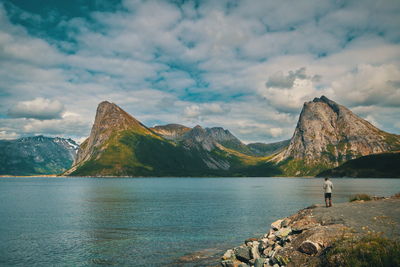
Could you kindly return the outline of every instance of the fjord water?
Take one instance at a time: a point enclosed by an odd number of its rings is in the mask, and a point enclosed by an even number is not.
[[[111,178],[0,178],[0,266],[24,266],[168,266],[183,265],[177,260],[181,256],[211,248],[215,252],[238,245],[246,238],[263,234],[267,231],[271,222],[279,218],[287,216],[300,209],[315,203],[323,203],[322,192],[322,179],[282,178]],[[334,187],[334,202],[346,202],[351,194],[364,193],[387,196],[400,191],[400,179],[333,179]],[[203,264],[186,262],[187,266],[200,266]]]

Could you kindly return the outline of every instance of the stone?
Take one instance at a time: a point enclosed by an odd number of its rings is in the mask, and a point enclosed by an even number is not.
[[[275,242],[273,239],[269,239],[267,243],[269,247],[270,246],[272,246],[276,243]]]
[[[248,245],[248,243],[251,243],[255,241],[259,241],[258,240],[257,238],[249,238],[245,240],[245,244]]]
[[[263,267],[266,260],[265,258],[258,258],[255,260],[254,267]]]
[[[244,262],[248,262],[252,257],[251,256],[251,248],[246,246],[247,247],[238,247],[234,249],[234,252],[237,259]]]
[[[281,228],[281,224],[283,220],[281,219],[276,221],[272,223],[271,224],[271,228],[276,231],[277,231]]]
[[[268,241],[267,239],[263,239],[259,242],[258,249],[260,251],[262,251],[268,247]]]
[[[256,259],[260,257],[258,247],[258,245],[256,246],[251,247],[250,254],[252,255],[250,255],[252,259]]]
[[[221,261],[221,266],[224,267],[237,267],[237,264],[233,263],[235,262],[231,260],[223,260],[225,261]]]
[[[272,247],[266,247],[268,248],[264,249],[262,253],[264,254],[262,255],[268,256],[271,251],[272,251]]]
[[[273,251],[272,249],[268,254],[269,259],[270,258],[274,258],[273,257],[275,253],[274,249]]]
[[[284,228],[289,226],[289,225],[291,221],[291,219],[289,218],[285,218],[281,223],[281,228],[284,227]]]
[[[273,250],[276,252],[280,250],[281,249],[283,248],[279,245],[276,245]]]
[[[314,255],[318,253],[321,249],[321,247],[318,243],[310,241],[311,240],[307,240],[303,242],[302,242],[299,248],[299,251],[309,255]]]
[[[233,258],[235,254],[233,250],[231,249],[230,249],[226,251],[222,257],[223,260],[227,260]]]
[[[282,228],[278,231],[275,234],[277,238],[281,239],[288,236],[292,231],[291,227],[285,227],[287,228]]]
[[[249,265],[245,263],[242,263],[237,266],[239,267],[249,267]]]
[[[281,267],[276,263],[272,266],[275,267]]]

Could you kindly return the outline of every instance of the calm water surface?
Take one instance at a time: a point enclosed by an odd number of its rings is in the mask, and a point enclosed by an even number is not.
[[[179,257],[209,248],[220,250],[240,244],[246,238],[260,235],[267,232],[270,223],[279,218],[287,216],[300,209],[315,203],[323,203],[322,192],[322,179],[282,178],[131,178],[118,179],[86,178],[0,178],[0,266],[142,266],[179,265],[176,261]],[[400,191],[400,179],[333,179],[334,187],[334,202],[346,202],[351,194],[364,193],[388,196]],[[193,262],[187,266],[195,266]]]

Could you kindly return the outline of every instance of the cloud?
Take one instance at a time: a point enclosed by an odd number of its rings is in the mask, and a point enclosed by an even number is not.
[[[18,134],[14,132],[0,131],[0,140],[13,140],[19,138],[19,134]]]
[[[84,136],[89,130],[89,124],[84,120],[77,114],[68,112],[69,113],[64,114],[62,118],[58,119],[46,120],[41,120],[31,119],[26,122],[23,126],[23,130],[25,134],[44,134],[56,136]]]
[[[289,71],[286,75],[281,71],[277,72],[269,77],[268,80],[265,84],[265,88],[260,88],[260,94],[272,105],[279,111],[290,113],[298,113],[304,102],[309,100],[316,96],[324,94],[329,95],[329,90],[323,89],[317,90],[315,83],[321,79],[321,75],[316,75],[310,76],[306,74],[306,67],[302,67],[293,71]]]
[[[184,116],[187,118],[195,118],[199,120],[203,120],[205,116],[214,115],[226,114],[231,110],[227,107],[222,104],[218,103],[204,103],[206,104],[192,105],[185,107],[184,112]]]
[[[61,8],[55,14],[45,7],[38,13],[22,2],[11,9],[9,4],[0,4],[0,98],[0,130],[20,135],[35,134],[62,134],[61,130],[80,138],[88,135],[97,105],[102,99],[115,102],[148,125],[171,123],[200,124],[207,126],[224,126],[246,141],[277,141],[291,136],[303,103],[323,94],[358,111],[364,109],[361,116],[374,119],[386,131],[399,132],[400,128],[395,119],[399,111],[400,34],[398,27],[399,1],[383,1],[378,5],[373,1],[273,1],[207,1],[134,1],[126,0],[111,8],[93,9],[90,5],[72,13]],[[31,102],[40,97],[51,102],[58,100],[64,109],[46,115],[38,109],[12,107],[13,103]],[[73,118],[64,114],[80,114]]]
[[[321,78],[319,75],[315,75],[311,77],[306,74],[306,67],[303,67],[299,69],[294,71],[289,71],[288,75],[284,75],[282,71],[278,71],[278,72],[270,76],[266,84],[267,87],[286,88],[292,88],[296,79],[305,80],[305,79],[318,80]]]
[[[30,101],[22,101],[17,103],[16,105],[9,109],[8,114],[10,117],[17,118],[32,118],[42,120],[47,120],[61,118],[62,114],[64,110],[64,105],[57,100],[53,100],[42,98],[36,98]]]
[[[393,64],[385,64],[378,66],[367,64],[360,64],[352,71],[332,83],[332,88],[335,93],[336,98],[343,101],[345,104],[353,106],[366,106],[371,105],[400,107],[400,89],[399,87],[400,67]]]

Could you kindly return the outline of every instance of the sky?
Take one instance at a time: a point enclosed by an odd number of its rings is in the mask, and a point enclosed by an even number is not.
[[[251,0],[203,0],[138,1],[134,0],[39,0],[35,1],[17,0],[0,0],[0,139],[13,139],[24,136],[40,135],[70,137],[80,142],[89,135],[98,103],[105,100],[115,103],[149,127],[170,123],[177,123],[192,127],[199,124],[205,127],[221,126],[227,129],[244,142],[271,142],[289,139],[292,135],[304,102],[323,95],[349,108],[358,115],[385,131],[400,134],[400,0],[297,0],[293,1]]]

